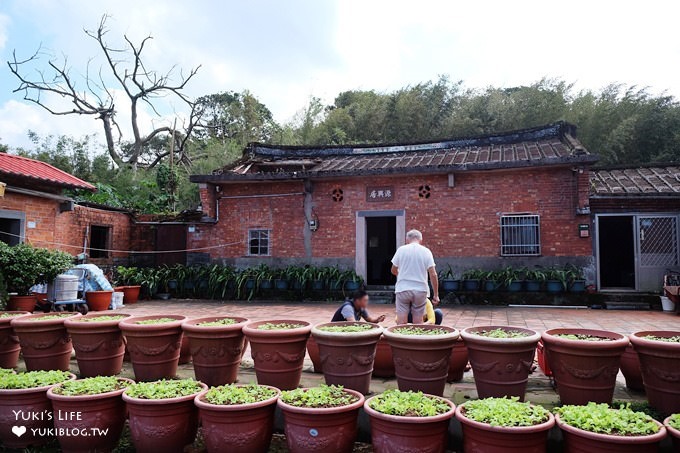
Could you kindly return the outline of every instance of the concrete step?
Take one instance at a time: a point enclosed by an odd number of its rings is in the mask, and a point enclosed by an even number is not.
[[[382,290],[368,289],[366,291],[369,295],[371,305],[372,304],[390,304],[394,303],[394,290]]]

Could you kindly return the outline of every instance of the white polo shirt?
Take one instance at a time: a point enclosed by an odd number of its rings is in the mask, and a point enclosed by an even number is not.
[[[392,260],[392,264],[398,268],[397,282],[395,288],[395,292],[412,291],[423,291],[429,294],[428,273],[429,268],[435,266],[433,255],[429,249],[416,242],[412,242],[398,248]]]

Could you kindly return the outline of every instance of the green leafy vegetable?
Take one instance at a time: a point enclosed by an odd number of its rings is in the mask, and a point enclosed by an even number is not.
[[[133,384],[126,389],[126,394],[131,397],[143,399],[165,399],[192,395],[201,391],[202,387],[198,382],[191,379],[175,380],[163,380],[152,382],[142,382]]]
[[[224,318],[213,321],[209,321],[203,322],[197,324],[198,326],[207,327],[217,327],[221,326],[232,325],[236,323],[236,320],[231,318]]]
[[[680,430],[680,414],[675,414],[670,417],[668,424],[673,428]]]
[[[157,318],[142,320],[136,321],[136,324],[141,325],[152,325],[168,323],[173,322],[178,320],[176,319],[164,317],[160,317],[162,318]]]
[[[298,389],[282,392],[281,399],[284,402],[293,406],[313,408],[326,408],[346,406],[355,402],[359,399],[356,396],[346,392],[342,386],[336,386],[320,385],[322,386],[305,389]]]
[[[318,328],[318,330],[326,332],[352,333],[368,331],[374,328],[371,324],[363,323],[355,323],[357,324],[345,325],[339,325],[323,326]]]
[[[571,340],[586,341],[613,341],[613,338],[592,335],[584,334],[556,334],[554,336]]]
[[[528,337],[530,334],[527,332],[517,330],[498,328],[497,329],[487,330],[481,330],[472,332],[473,334],[486,337],[499,339],[518,338]]]
[[[126,318],[126,316],[122,315],[103,315],[99,316],[95,316],[78,318],[80,322],[96,322],[117,321]]]
[[[394,328],[393,332],[404,335],[444,335],[450,333],[448,330],[439,328],[427,328],[412,326],[408,326],[404,327]]]
[[[624,436],[639,436],[650,435],[658,432],[659,428],[651,416],[641,412],[636,412],[623,405],[618,409],[613,409],[609,405],[590,402],[585,406],[566,405],[555,409],[563,422],[573,427],[595,433]]]
[[[535,405],[525,402],[520,402],[516,396],[512,398],[488,398],[479,400],[469,401],[463,404],[465,416],[470,419],[482,423],[486,423],[492,426],[513,427],[528,426],[532,426],[540,424],[548,420],[548,411],[541,406]]]
[[[32,322],[37,321],[47,321],[52,320],[61,319],[74,316],[74,313],[59,313],[57,314],[51,314],[27,319],[27,320]]]
[[[274,397],[277,395],[277,391],[267,387],[254,384],[246,385],[235,385],[231,384],[212,388],[205,394],[204,399],[209,403],[219,405],[234,405],[261,402]]]
[[[14,370],[10,369],[2,368],[0,368],[0,378],[6,375],[13,374],[14,374]]]
[[[281,330],[294,329],[304,327],[304,324],[300,324],[286,323],[283,322],[279,323],[273,322],[270,322],[259,325],[258,328],[260,330]]]
[[[131,384],[127,381],[115,377],[105,376],[99,376],[97,377],[87,378],[78,380],[66,381],[61,386],[54,388],[53,393],[68,396],[94,395],[111,392],[125,388]]]
[[[413,417],[419,417],[434,416],[446,413],[452,408],[442,399],[426,395],[421,392],[415,392],[411,391],[405,392],[394,389],[390,389],[372,399],[369,404],[371,408],[379,412],[390,415]]]
[[[64,382],[72,378],[70,372],[51,370],[53,371],[33,371],[14,374],[6,374],[0,375],[0,389],[26,389],[42,387],[59,383]]]
[[[0,319],[9,318],[20,316],[24,315],[26,313],[16,313],[7,312],[3,313],[0,313]]]
[[[676,336],[666,337],[661,337],[652,335],[649,335],[642,337],[648,340],[676,343],[680,343],[680,335]]]

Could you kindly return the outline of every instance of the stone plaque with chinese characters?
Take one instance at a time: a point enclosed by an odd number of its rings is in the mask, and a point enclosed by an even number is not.
[[[372,187],[368,186],[366,190],[366,198],[368,202],[381,202],[392,201],[394,198],[394,190],[392,186],[378,187]]]

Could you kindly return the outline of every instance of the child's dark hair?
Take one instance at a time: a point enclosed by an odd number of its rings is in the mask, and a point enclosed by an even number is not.
[[[364,290],[357,290],[357,291],[353,293],[352,298],[353,301],[359,300],[368,295],[368,293]]]

